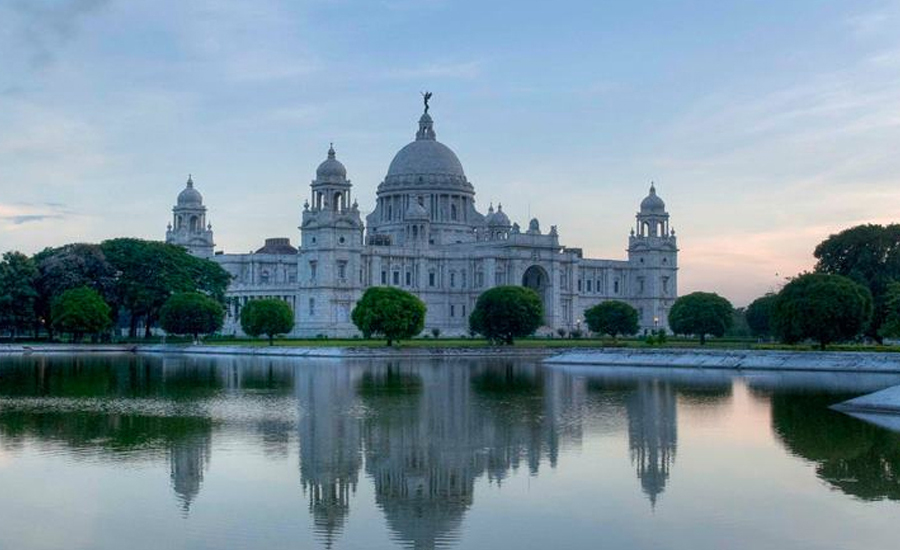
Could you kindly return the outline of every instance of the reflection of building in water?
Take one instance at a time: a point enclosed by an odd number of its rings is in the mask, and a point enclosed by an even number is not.
[[[664,491],[675,456],[677,441],[676,395],[673,388],[669,382],[654,380],[639,382],[635,391],[627,400],[626,407],[628,418],[628,434],[631,459],[634,464],[644,492],[648,495],[652,505],[655,505],[658,495]]]
[[[199,493],[203,480],[205,471],[208,469],[211,455],[211,431],[199,432],[183,439],[173,441],[169,448],[170,476],[172,487],[182,505],[183,512],[187,514],[193,501]]]
[[[361,461],[359,420],[353,410],[356,406],[356,397],[354,389],[355,370],[348,366],[342,366],[338,369],[326,368],[307,368],[297,381],[297,391],[300,402],[301,416],[299,427],[301,484],[309,500],[309,510],[313,518],[315,534],[329,549],[345,526],[349,512],[351,493],[356,491]]]

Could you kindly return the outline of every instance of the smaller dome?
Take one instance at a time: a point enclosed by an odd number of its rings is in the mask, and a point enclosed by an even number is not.
[[[511,225],[510,220],[506,214],[502,210],[502,204],[498,204],[497,211],[491,214],[487,217],[486,221],[489,226],[502,227],[508,227]]]
[[[426,221],[430,219],[429,213],[426,208],[417,199],[411,201],[408,209],[405,214],[405,220]]]
[[[655,185],[651,183],[649,194],[646,198],[643,199],[640,205],[640,209],[642,213],[658,213],[663,214],[666,210],[665,203],[656,193]]]
[[[193,181],[190,175],[186,184],[186,188],[178,195],[177,202],[177,206],[190,207],[202,206],[203,199],[201,194],[193,187]]]
[[[345,181],[347,173],[345,166],[336,159],[335,151],[331,145],[328,151],[328,158],[319,165],[316,172],[317,181]]]

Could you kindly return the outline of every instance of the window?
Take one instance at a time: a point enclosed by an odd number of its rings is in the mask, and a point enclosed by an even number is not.
[[[309,262],[310,272],[310,280],[311,282],[315,282],[317,278],[317,261],[311,261]]]
[[[450,207],[450,213],[451,219],[452,221],[456,221],[458,216],[457,211],[457,206],[453,203]]]
[[[579,278],[577,281],[577,291],[580,292],[582,291],[582,279]]]
[[[452,271],[450,273],[450,286],[451,288],[455,288],[456,284],[456,273]]]
[[[462,312],[462,317],[465,317],[466,315],[466,306],[464,305],[461,306]]]
[[[619,281],[617,280],[615,281],[614,282],[614,293],[617,294],[619,293]]]
[[[467,284],[467,275],[466,270],[462,270],[460,278],[461,278],[461,286],[462,288],[466,288]]]
[[[429,287],[435,287],[436,285],[436,273],[432,271],[433,272],[429,272]]]
[[[642,276],[638,280],[638,284],[639,288],[638,290],[639,294],[643,294],[645,291],[645,280]]]
[[[344,244],[346,241],[345,237],[341,236],[339,239],[339,243],[342,244]]]
[[[394,271],[392,275],[393,284],[395,285],[399,285],[400,283],[400,272],[398,271]]]
[[[455,317],[455,305],[451,304],[450,307],[450,317]]]
[[[383,270],[381,272],[381,284],[383,285],[387,285],[387,272]]]
[[[597,279],[595,288],[598,293],[602,291],[601,279]]]
[[[338,277],[341,281],[342,280],[346,279],[346,270],[347,262],[345,261],[338,261],[337,265],[338,271]]]
[[[405,276],[406,286],[411,286],[412,284],[411,273],[410,271],[406,271]]]
[[[587,281],[586,279],[586,288],[587,292],[592,292],[592,280],[588,279]]]
[[[270,279],[270,275],[268,270],[263,270],[260,276],[260,280],[262,284],[268,284]]]
[[[308,306],[309,312],[309,316],[311,317],[315,316],[315,299],[313,298],[309,298]]]
[[[668,294],[669,290],[669,277],[662,277],[662,289],[664,294]]]

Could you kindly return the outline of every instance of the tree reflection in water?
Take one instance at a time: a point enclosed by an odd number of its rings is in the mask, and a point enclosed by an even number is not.
[[[657,506],[676,467],[679,408],[714,416],[733,398],[731,375],[609,370],[571,371],[542,368],[537,362],[494,360],[305,362],[230,358],[152,358],[129,356],[115,357],[37,357],[3,362],[0,381],[0,440],[8,450],[34,444],[46,453],[67,453],[80,459],[112,462],[151,461],[167,464],[172,489],[185,515],[195,502],[210,468],[214,440],[252,437],[269,459],[286,459],[294,444],[299,451],[299,477],[316,538],[326,549],[333,546],[346,528],[362,470],[371,481],[375,500],[395,541],[409,548],[432,548],[454,544],[474,500],[478,478],[500,485],[523,466],[534,477],[542,466],[556,468],[561,448],[581,446],[584,429],[626,435],[629,459],[651,506]],[[817,475],[833,487],[864,500],[900,499],[900,437],[826,409],[841,396],[775,390],[757,397],[771,402],[773,429],[789,451],[815,463]]]
[[[830,405],[844,400],[854,395],[825,395],[793,393],[775,393],[772,397],[772,420],[774,432],[791,453],[814,463],[817,476],[831,486],[847,494],[866,501],[883,500],[900,500],[900,435],[829,409]]]

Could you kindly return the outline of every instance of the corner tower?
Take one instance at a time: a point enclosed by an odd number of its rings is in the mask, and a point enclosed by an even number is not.
[[[650,330],[661,329],[669,330],[668,323],[668,311],[677,296],[677,246],[675,232],[669,225],[669,216],[664,202],[657,194],[655,185],[651,183],[648,196],[643,199],[640,205],[640,210],[636,215],[636,226],[632,230],[629,240],[628,255],[632,276],[629,282],[628,296],[640,313],[639,322],[642,329]]]
[[[203,197],[194,187],[194,183],[190,175],[184,188],[178,196],[176,204],[173,208],[173,220],[169,223],[166,233],[166,243],[183,246],[194,256],[210,259],[214,254],[214,246],[212,227],[206,220],[206,208],[203,204]]]
[[[333,146],[328,149],[327,158],[317,168],[316,177],[311,183],[311,201],[305,203],[300,226],[301,236],[298,271],[300,293],[295,314],[296,325],[306,335],[322,334],[346,336],[358,333],[349,317],[352,306],[361,296],[362,280],[362,264],[363,226],[357,202],[351,203],[351,185],[345,166],[337,160]]]

